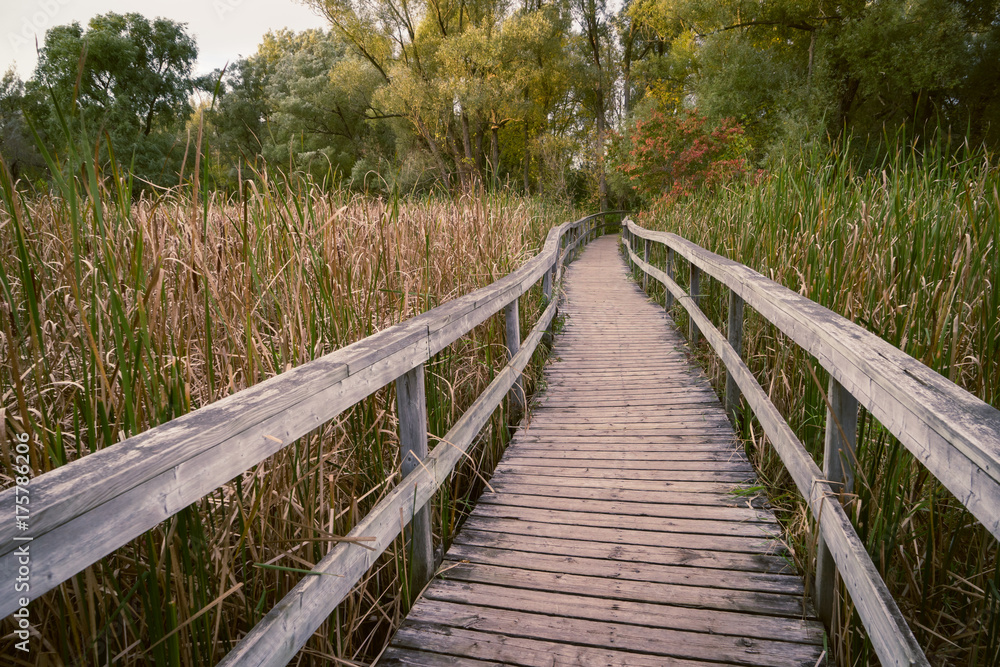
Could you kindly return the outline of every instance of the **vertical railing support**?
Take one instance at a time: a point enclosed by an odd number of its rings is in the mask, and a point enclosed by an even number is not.
[[[689,294],[694,302],[694,305],[700,307],[700,270],[692,261],[689,264],[690,269]],[[692,352],[697,346],[700,333],[693,318],[689,316],[689,341]]]
[[[849,495],[853,490],[858,407],[857,399],[831,376],[829,383],[824,455],[824,475],[833,489]],[[816,589],[815,593],[817,613],[828,629],[832,627],[835,596],[836,565],[831,553],[821,534],[818,543],[816,570]],[[825,502],[837,502],[832,497]]]
[[[399,426],[401,472],[404,477],[421,465],[428,453],[426,396],[424,378],[424,365],[420,364],[395,380]],[[411,553],[409,565],[410,600],[414,600],[432,576],[434,568],[433,541],[431,530],[430,505],[426,504],[415,512],[411,522],[404,534]]]
[[[643,261],[648,264],[649,260],[649,240],[644,238],[643,241]],[[648,287],[648,274],[643,270],[642,283],[643,291],[647,291]]]
[[[666,263],[666,274],[672,279],[674,279],[674,250],[668,246],[667,248]],[[672,308],[674,301],[673,293],[666,289],[665,294],[665,310],[669,311]]]
[[[627,268],[631,274],[634,270],[634,266],[631,257],[630,251],[634,251],[632,239],[634,238],[631,228],[623,227],[624,241],[627,250],[626,255],[626,260]]]
[[[728,341],[739,356],[742,352],[742,339],[744,315],[744,300],[730,288],[728,304]],[[727,369],[726,375],[725,408],[731,421],[735,426],[740,399],[740,390],[731,372]]]
[[[547,269],[543,276],[542,283],[542,289],[544,297],[547,302],[551,300],[552,292],[552,271]]]
[[[518,304],[520,298],[516,298],[505,307],[505,341],[508,354],[508,362],[517,353],[520,347],[520,332]],[[525,412],[526,404],[523,382],[523,375],[519,375],[510,392],[509,401],[511,408],[511,423],[515,424]]]

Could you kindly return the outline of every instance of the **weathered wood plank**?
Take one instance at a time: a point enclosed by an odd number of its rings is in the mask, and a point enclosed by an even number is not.
[[[32,532],[37,555],[32,559],[33,583],[26,595],[32,600],[312,430],[443,349],[532,286],[551,267],[562,233],[586,223],[579,221],[551,230],[541,252],[518,270],[495,283],[215,403],[40,476],[32,480]],[[15,525],[0,524],[0,581],[12,585],[17,572]],[[17,609],[16,599],[9,596],[0,599],[0,618]],[[13,506],[14,488],[0,493],[0,497]]]
[[[554,613],[561,616],[641,625],[653,628],[665,628],[771,639],[808,644],[822,644],[823,633],[819,625],[795,618],[773,617],[731,612],[616,600],[549,592],[543,593],[494,585],[438,580],[426,593],[430,599],[538,613]]]
[[[709,570],[684,566],[671,566],[628,563],[598,559],[540,554],[526,554],[525,552],[464,544],[455,544],[449,551],[450,562],[465,561],[472,564],[484,564],[526,570],[643,582],[670,584],[718,589],[770,592],[802,597],[804,590],[802,579],[796,574],[750,574],[741,571]]]
[[[427,600],[411,610],[410,619],[417,621],[529,638],[601,647],[613,646],[623,649],[657,656],[721,661],[745,665],[814,667],[822,649],[814,645],[759,639],[751,640],[745,637],[663,629],[651,633],[649,627],[586,620],[456,604],[434,600]]]
[[[393,642],[396,647],[523,664],[560,664],[560,659],[527,652],[522,660],[507,642],[540,642],[549,653],[570,662],[605,654],[611,664],[671,664],[676,662],[816,665],[822,651],[822,629],[803,597],[804,585],[785,557],[778,524],[763,502],[733,494],[754,477],[722,408],[703,374],[689,367],[662,313],[626,281],[611,239],[605,239],[567,270],[566,331],[558,336],[542,397],[511,443],[483,496],[456,537],[438,578],[427,588]],[[620,273],[621,280],[609,280],[610,270],[601,270],[601,279],[580,281],[598,248]],[[656,337],[644,334],[651,326],[659,329]]]
[[[424,365],[420,364],[397,379],[395,384],[397,397],[397,414],[399,423],[400,461],[401,475],[405,477],[415,470],[428,455],[426,395],[424,376]],[[415,512],[410,525],[404,533],[409,546],[409,561],[407,570],[410,578],[409,585],[411,596],[415,598],[431,578],[434,568],[433,543],[431,528],[430,507],[425,506]]]
[[[730,371],[747,401],[819,523],[822,533],[837,564],[843,574],[843,580],[867,629],[877,654],[883,663],[925,665],[929,664],[922,651],[841,506],[829,484],[740,357],[688,295],[662,272],[647,264],[639,265],[663,284],[687,310],[691,320],[698,324],[702,333]]]
[[[825,369],[910,450],[996,537],[1000,538],[1000,412],[870,332],[810,300],[770,280],[747,267],[703,249],[675,234],[646,231],[628,222],[635,235],[665,243],[723,283],[803,349],[818,359]]]
[[[401,646],[418,648],[429,644],[452,656],[473,656],[480,659],[500,661],[503,665],[516,665],[526,667],[556,667],[580,665],[633,665],[637,667],[722,667],[725,663],[682,660],[640,654],[552,641],[543,641],[511,635],[477,631],[459,627],[408,620],[401,628],[394,639]]]
[[[658,544],[646,545],[595,541],[478,530],[472,527],[466,527],[455,537],[455,543],[494,547],[521,552],[551,554],[573,557],[587,557],[607,560],[685,566],[694,568],[789,574],[796,573],[790,562],[780,555],[769,553],[734,552],[715,550],[710,546],[702,549],[662,546]]]

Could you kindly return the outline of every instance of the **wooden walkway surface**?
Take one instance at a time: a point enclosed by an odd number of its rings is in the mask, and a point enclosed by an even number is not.
[[[737,492],[754,474],[737,444],[724,412],[703,374],[687,362],[681,337],[668,325],[665,314],[629,280],[614,237],[603,237],[591,244],[565,275],[564,329],[556,338],[544,389],[527,425],[517,433],[484,494],[452,545],[438,574],[415,605],[378,663],[382,665],[691,665],[816,665],[822,656],[823,631],[804,595],[803,581],[781,553],[780,530],[771,512]]]

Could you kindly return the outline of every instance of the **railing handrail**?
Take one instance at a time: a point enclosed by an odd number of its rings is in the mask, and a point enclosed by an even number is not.
[[[996,536],[1000,536],[1000,412],[865,329],[739,263],[711,252],[675,234],[646,230],[626,218],[623,236],[661,243],[727,287],[739,305],[740,319],[744,301],[793,341],[815,357],[831,376],[831,389],[845,392],[856,415],[857,402],[865,407]],[[645,273],[659,280],[687,311],[690,318],[720,356],[729,376],[738,386],[808,504],[820,527],[821,551],[828,548],[883,664],[929,664],[839,502],[834,488],[840,480],[822,472],[769,399],[735,349],[700,310],[697,295],[689,295],[666,273],[639,257],[628,238],[624,241],[631,261]],[[828,417],[827,443],[844,435],[853,442],[854,434],[847,434]],[[832,585],[832,573],[826,573],[827,586]],[[828,414],[835,409],[828,396]]]
[[[0,585],[13,592],[18,569],[17,548],[31,539],[31,588],[22,596],[33,600],[298,439],[335,418],[338,414],[423,363],[525,293],[546,274],[557,280],[563,259],[585,237],[582,233],[561,249],[564,236],[572,230],[597,228],[597,217],[623,211],[605,211],[551,228],[541,250],[521,267],[489,285],[459,297],[359,341],[37,477],[31,480],[31,530],[27,535],[17,533],[13,522],[0,523]],[[0,619],[19,609],[18,595],[0,596]],[[0,501],[14,507],[14,487],[0,493]]]

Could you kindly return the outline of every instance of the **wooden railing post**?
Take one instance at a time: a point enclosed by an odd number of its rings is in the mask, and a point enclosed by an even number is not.
[[[728,341],[735,351],[737,355],[741,355],[744,314],[744,301],[736,292],[730,289],[728,307]],[[725,408],[731,422],[735,425],[740,399],[740,390],[731,372],[727,369],[726,375]]]
[[[668,246],[667,248],[666,265],[666,274],[672,279],[674,279],[674,250]],[[672,308],[674,301],[673,293],[668,290],[665,290],[665,308],[668,312]]]
[[[543,276],[542,283],[542,290],[546,301],[550,301],[552,294],[552,270],[546,270]]]
[[[623,231],[624,237],[624,241],[628,250],[634,252],[633,241],[634,236],[629,228],[625,227]],[[630,273],[634,271],[634,265],[632,261],[630,253],[626,251],[626,263]]]
[[[420,466],[428,453],[426,396],[424,378],[424,365],[420,364],[395,380],[399,426],[401,466],[402,477],[405,477]],[[409,578],[410,600],[414,600],[432,576],[434,569],[433,540],[431,530],[430,506],[426,504],[415,512],[411,522],[404,534],[410,547]]]
[[[508,352],[508,361],[513,358],[520,348],[520,332],[518,304],[520,298],[516,298],[505,307],[505,341]],[[511,424],[516,423],[524,413],[526,406],[525,395],[523,385],[523,375],[519,375],[510,392]]]
[[[696,306],[700,307],[700,270],[692,261],[688,264],[690,268],[689,293]],[[692,352],[697,347],[699,335],[699,331],[693,318],[689,316],[689,342]]]
[[[643,262],[649,263],[649,239],[643,239]],[[643,270],[643,289],[645,292],[648,288],[648,283],[649,275]]]
[[[833,489],[840,489],[844,495],[853,491],[858,405],[857,399],[831,376],[829,383],[827,419],[825,437],[824,460],[824,476]],[[836,566],[832,555],[821,533],[819,538],[816,568],[816,587],[815,592],[817,613],[827,628],[831,628],[835,601],[835,586]],[[837,502],[831,498],[825,502]]]

